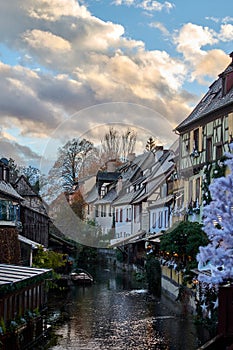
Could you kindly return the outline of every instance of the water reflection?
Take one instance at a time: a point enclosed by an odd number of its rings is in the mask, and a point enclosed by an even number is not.
[[[58,350],[66,349],[91,350],[127,350],[154,350],[158,349],[162,350],[173,349],[191,350],[197,348],[195,332],[191,322],[187,320],[183,320],[169,309],[169,302],[163,298],[156,301],[148,297],[147,291],[142,288],[143,286],[138,284],[127,274],[103,271],[95,276],[97,281],[94,285],[87,287],[73,286],[63,300],[58,296],[54,296],[50,301],[50,309],[52,313],[57,312],[59,308],[62,316],[66,318],[61,325],[57,327],[56,331],[57,339],[57,344],[49,349]]]

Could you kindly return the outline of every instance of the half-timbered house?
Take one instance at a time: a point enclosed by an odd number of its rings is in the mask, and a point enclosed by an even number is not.
[[[180,173],[184,180],[184,201],[186,208],[187,215],[191,221],[200,221],[202,204],[208,202],[208,185],[214,175],[221,171],[222,163],[222,158],[225,152],[229,150],[229,144],[232,140],[233,130],[233,52],[230,55],[232,61],[226,69],[221,73],[216,81],[210,86],[208,91],[194,109],[189,116],[176,127],[176,131],[180,136]]]

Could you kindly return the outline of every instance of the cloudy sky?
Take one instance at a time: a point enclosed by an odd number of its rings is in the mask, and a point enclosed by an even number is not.
[[[230,62],[229,54],[233,49],[232,41],[233,35],[233,10],[232,0],[217,1],[205,0],[187,1],[183,0],[165,1],[135,0],[88,0],[84,1],[66,0],[26,0],[0,1],[0,115],[0,155],[14,158],[18,163],[23,162],[36,166],[41,157],[52,158],[56,152],[57,147],[68,139],[76,136],[89,138],[98,143],[110,122],[137,128],[141,146],[150,134],[166,144],[175,140],[174,127],[187,117],[191,110],[207,90],[210,85]]]

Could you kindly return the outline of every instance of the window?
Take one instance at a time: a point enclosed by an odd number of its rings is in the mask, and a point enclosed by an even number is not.
[[[156,212],[153,212],[152,215],[152,228],[155,229],[156,227]]]
[[[120,222],[122,222],[123,218],[123,211],[121,207],[120,212]]]
[[[105,205],[101,205],[101,217],[106,217],[106,210]]]
[[[198,203],[196,203],[196,206],[199,202],[200,204],[200,191],[201,193],[200,186],[200,178],[197,178],[196,181],[196,196],[195,200],[198,200]]]
[[[126,221],[129,222],[131,221],[131,208],[127,208],[126,213]]]
[[[108,214],[111,218],[112,214],[112,208],[113,207],[109,206],[109,212]]]
[[[168,210],[165,210],[164,215],[164,224],[165,228],[167,228],[169,223],[169,221]]]
[[[193,146],[194,150],[198,150],[199,148],[199,129],[195,129],[194,132],[194,137]]]
[[[159,228],[162,228],[163,224],[163,212],[161,211],[159,211],[159,223],[158,224]]]
[[[95,215],[97,217],[99,217],[98,205],[96,206]]]
[[[223,154],[222,149],[222,145],[217,145],[216,148],[216,160],[219,160],[222,156],[223,155],[222,152]]]
[[[210,136],[208,139],[207,137],[206,144],[206,160],[207,162],[211,162],[212,160],[212,139]]]
[[[103,185],[101,188],[101,194],[100,195],[102,199],[105,195],[106,193],[106,189]]]
[[[116,218],[115,220],[117,223],[119,218],[118,217],[118,209],[116,209]]]

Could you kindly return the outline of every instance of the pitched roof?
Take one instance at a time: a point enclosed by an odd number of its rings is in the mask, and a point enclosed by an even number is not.
[[[112,188],[104,197],[96,201],[95,204],[104,204],[111,203],[115,200],[117,196],[117,192],[116,192],[115,188]]]
[[[38,196],[39,198],[39,194],[36,193],[29,182],[24,175],[21,175],[17,180],[14,185],[14,187],[21,196]]]
[[[164,183],[167,177],[173,172],[174,168],[174,163],[169,160],[172,160],[172,156],[171,152],[167,152],[159,159],[158,163],[158,166],[156,166],[152,174],[148,177],[146,179],[144,182],[145,184],[147,183],[151,183],[151,187],[148,191],[144,191],[139,194],[139,195],[134,197],[133,204],[135,204],[145,200],[163,183]]]
[[[134,199],[136,197],[143,191],[143,188],[140,188],[140,189],[126,193],[125,191],[122,191],[116,199],[116,200],[112,202],[113,206],[123,205],[126,204],[130,204]]]
[[[96,185],[93,185],[93,186],[89,192],[85,195],[85,199],[84,197],[86,203],[91,203],[95,202],[98,198],[98,193]]]
[[[9,199],[15,199],[19,201],[19,200],[23,200],[23,199],[16,191],[12,186],[11,184],[6,182],[2,180],[0,182],[0,197],[2,192],[5,198],[5,196],[9,197]]]
[[[188,117],[177,126],[176,130],[180,132],[189,126],[193,123],[199,121],[203,118],[211,113],[216,111],[233,103],[233,90],[232,85],[229,89],[226,94],[223,94],[223,83],[224,85],[223,78],[224,76],[233,75],[233,62],[226,68],[222,74],[220,74],[218,79],[210,86],[208,91],[202,99],[197,105]],[[230,80],[233,79],[231,76]],[[232,57],[232,53],[230,56]]]

